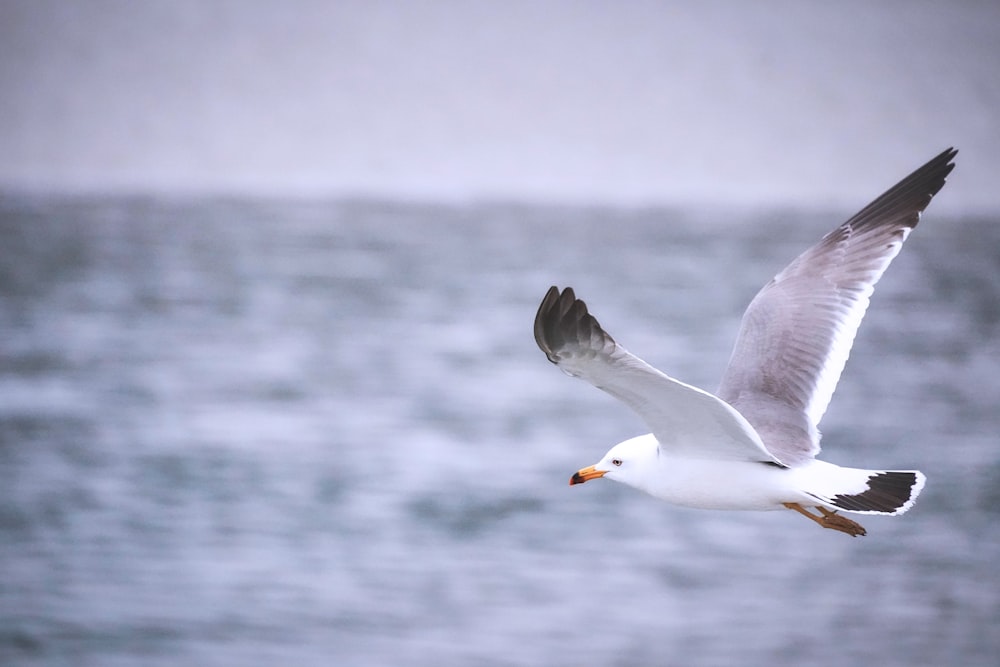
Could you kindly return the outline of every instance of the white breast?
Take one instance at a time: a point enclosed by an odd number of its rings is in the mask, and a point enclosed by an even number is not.
[[[642,490],[669,503],[696,508],[730,510],[782,510],[782,502],[799,502],[803,497],[790,470],[759,462],[748,462],[684,458],[676,458],[661,454],[650,472],[637,486]]]

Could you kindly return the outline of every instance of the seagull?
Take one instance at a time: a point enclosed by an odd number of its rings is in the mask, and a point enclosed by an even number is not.
[[[715,394],[674,379],[627,351],[604,330],[572,288],[551,287],[542,300],[534,322],[535,340],[549,360],[570,376],[579,377],[625,403],[640,416],[652,432],[615,444],[598,463],[578,470],[569,481],[572,486],[605,476],[679,506],[724,510],[793,510],[822,526],[857,537],[867,530],[839,512],[898,516],[911,508],[926,480],[918,470],[870,470],[838,466],[815,458],[820,450],[819,424],[836,388],[875,285],[954,166],[955,149],[949,148],[923,165],[797,257],[758,292],[744,314],[729,364]]]

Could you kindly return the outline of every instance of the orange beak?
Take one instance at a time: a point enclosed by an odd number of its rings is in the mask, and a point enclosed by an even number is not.
[[[599,478],[605,476],[605,471],[600,471],[595,468],[595,466],[589,466],[578,471],[570,478],[570,485],[580,484],[590,480]]]

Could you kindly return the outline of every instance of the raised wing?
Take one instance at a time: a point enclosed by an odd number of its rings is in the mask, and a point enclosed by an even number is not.
[[[954,167],[952,160],[958,151],[949,148],[897,184],[794,260],[756,295],[745,313],[732,356],[719,388],[719,396],[737,409],[755,428],[771,452],[784,462],[793,466],[814,457],[820,450],[818,424],[826,410],[846,362],[875,285],[930,202]]]
[[[628,405],[644,420],[662,447],[682,456],[734,460],[780,462],[768,451],[747,421],[732,407],[713,395],[668,377],[618,345],[589,313],[584,302],[576,298],[571,287],[560,292],[554,285],[547,292],[537,312],[534,328],[536,342],[549,359],[569,375],[582,378]]]

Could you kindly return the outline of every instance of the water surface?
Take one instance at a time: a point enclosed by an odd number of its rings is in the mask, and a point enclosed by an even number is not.
[[[7,198],[0,205],[0,663],[24,665],[479,665],[994,664],[998,650],[1000,433],[1000,232],[994,220],[938,218],[932,208],[882,282],[823,426],[826,460],[864,467],[920,468],[930,480],[916,507],[903,518],[867,518],[865,539],[822,530],[790,512],[728,513],[673,508],[612,482],[569,488],[568,475],[644,428],[626,408],[547,363],[531,337],[533,312],[549,284],[573,285],[619,342],[678,378],[713,390],[724,366],[742,310],[758,288],[797,253],[851,213],[730,212],[477,205],[442,207],[360,202]]]

